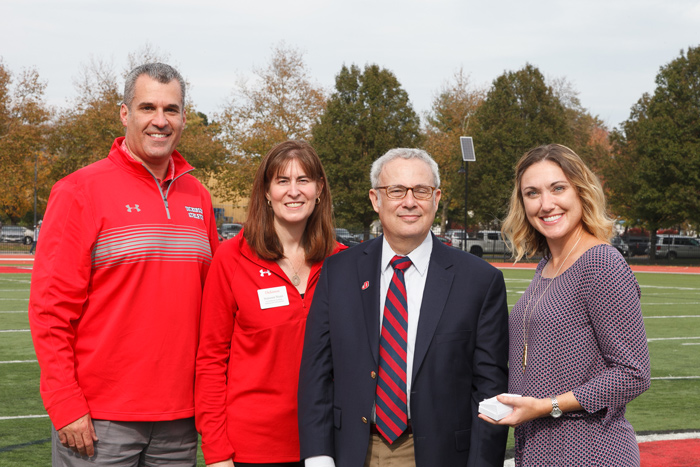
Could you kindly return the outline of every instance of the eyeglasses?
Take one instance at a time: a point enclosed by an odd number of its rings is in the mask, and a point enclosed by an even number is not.
[[[375,187],[375,190],[384,189],[388,198],[391,199],[402,199],[405,197],[409,190],[411,190],[415,199],[422,200],[428,200],[432,198],[433,192],[437,189],[436,187],[419,185],[414,187],[407,187],[400,185],[393,185],[391,186]]]

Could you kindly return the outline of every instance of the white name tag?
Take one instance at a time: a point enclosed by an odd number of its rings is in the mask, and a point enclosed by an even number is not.
[[[276,287],[264,289],[259,289],[258,292],[261,309],[265,309],[289,305],[289,301],[286,286],[279,286],[281,287]]]

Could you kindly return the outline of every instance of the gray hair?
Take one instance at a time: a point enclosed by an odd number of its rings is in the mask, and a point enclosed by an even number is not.
[[[426,163],[429,167],[433,175],[433,183],[436,188],[440,188],[440,178],[438,165],[430,155],[425,150],[410,148],[395,148],[388,151],[382,156],[375,160],[371,166],[370,177],[372,188],[379,186],[379,177],[385,165],[389,162],[397,158],[410,159],[416,158]]]
[[[141,65],[133,69],[126,77],[124,92],[124,102],[130,109],[135,93],[135,84],[138,78],[142,75],[147,75],[151,78],[163,84],[167,84],[174,80],[178,81],[180,85],[181,91],[182,104],[184,109],[186,89],[185,81],[179,72],[167,64],[157,63],[149,63]]]

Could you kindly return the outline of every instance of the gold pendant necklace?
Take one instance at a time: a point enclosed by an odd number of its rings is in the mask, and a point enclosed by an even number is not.
[[[298,274],[298,270],[294,268],[294,266],[290,259],[285,256],[284,259],[285,259],[289,262],[290,266],[294,273],[290,279],[292,283],[295,287],[299,286],[301,282],[301,279]]]
[[[537,306],[540,301],[544,296],[551,285],[552,284],[571,254],[577,246],[583,236],[582,232],[574,245],[566,256],[549,283],[537,300],[530,311],[529,320],[528,317],[528,309],[531,301],[540,284],[544,270],[544,266],[531,295],[529,298],[525,308],[523,319],[524,347],[523,350],[522,367],[524,371],[527,365],[528,351],[528,346],[529,334],[532,317]]]

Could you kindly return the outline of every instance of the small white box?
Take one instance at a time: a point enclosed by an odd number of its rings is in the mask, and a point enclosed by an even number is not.
[[[502,403],[497,400],[495,396],[491,398],[486,399],[479,404],[479,412],[497,421],[507,416],[513,412],[513,407]],[[501,395],[512,397],[521,397],[521,395],[513,394],[503,394]]]

